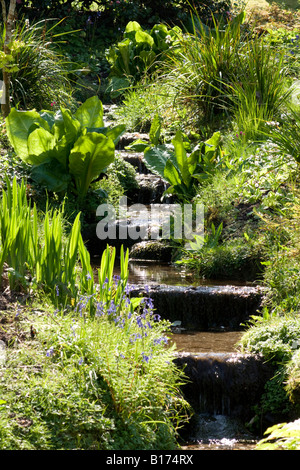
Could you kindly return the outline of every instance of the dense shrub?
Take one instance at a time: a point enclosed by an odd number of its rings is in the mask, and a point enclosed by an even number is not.
[[[31,1],[27,0],[23,0],[23,6],[20,11],[28,11],[35,15],[64,14],[68,14],[73,10],[87,11],[91,13],[91,7],[96,5],[98,11],[104,12],[104,16],[109,16],[114,22],[120,26],[124,25],[130,20],[140,21],[142,24],[150,26],[161,20],[165,22],[178,24],[184,19],[188,18],[191,7],[191,3],[186,0],[168,0],[161,2],[158,0],[98,0],[94,1],[90,0],[85,0],[77,2],[70,0],[65,1],[59,0],[47,0],[39,1],[35,0]],[[219,0],[217,1],[209,0],[204,3],[199,1],[193,2],[193,6],[205,22],[210,21],[212,14],[226,16],[231,8],[231,2],[227,0]]]

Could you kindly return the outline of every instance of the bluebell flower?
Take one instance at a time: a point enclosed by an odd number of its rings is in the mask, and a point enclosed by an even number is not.
[[[84,361],[83,358],[80,358],[80,360],[78,362],[79,365],[82,365]]]
[[[163,336],[164,337],[154,339],[153,341],[155,345],[167,344],[169,340],[167,337]]]
[[[116,313],[116,305],[115,305],[113,300],[112,299],[109,309],[107,310],[107,314],[110,314],[108,315]]]
[[[103,302],[99,302],[97,303],[96,312],[96,316],[102,316],[104,313],[104,306]]]
[[[91,280],[92,278],[90,273],[89,272],[86,276],[87,281],[88,280]]]
[[[47,350],[46,355],[48,357],[49,357],[53,356],[54,352],[54,348],[52,346]]]
[[[141,319],[141,316],[137,316],[136,320],[138,327],[143,328],[144,326]]]
[[[150,358],[150,356],[146,355],[143,351],[142,353],[142,360],[147,363],[149,362]]]

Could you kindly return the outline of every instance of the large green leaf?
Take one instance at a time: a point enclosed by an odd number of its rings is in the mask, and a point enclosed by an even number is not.
[[[180,131],[177,131],[175,138],[172,141],[173,144],[175,149],[175,153],[177,164],[179,170],[184,184],[188,187],[190,184],[191,180],[191,176],[188,163],[186,151],[183,142],[182,135]]]
[[[179,174],[176,168],[171,160],[167,160],[166,165],[164,171],[164,176],[167,181],[173,186],[181,185],[181,179]]]
[[[70,153],[69,164],[69,171],[74,176],[77,190],[80,197],[84,197],[92,180],[99,176],[99,175],[114,159],[115,146],[112,140],[102,134],[91,132],[79,137]]]
[[[86,129],[88,133],[91,132],[95,132],[103,134],[107,137],[111,138],[114,141],[115,147],[118,143],[120,138],[124,133],[126,130],[126,126],[122,124],[117,125],[111,128],[106,127],[94,128],[88,128]]]
[[[125,29],[124,36],[126,38],[130,38],[128,39],[133,40],[135,39],[135,35],[137,31],[143,31],[141,25],[136,21],[132,21],[128,22]]]
[[[10,141],[16,153],[22,160],[26,160],[28,157],[28,148],[27,144],[28,136],[32,130],[38,127],[42,127],[47,130],[50,131],[47,121],[42,118],[39,113],[33,110],[31,111],[20,111],[12,108],[9,114],[6,119],[6,124],[7,134]]]
[[[135,35],[135,39],[137,43],[138,44],[142,43],[147,44],[151,49],[154,44],[154,40],[151,35],[144,31],[138,30]]]
[[[53,159],[50,161],[48,161],[33,168],[31,172],[31,178],[35,181],[40,185],[44,187],[49,191],[58,192],[65,191],[67,188],[71,180],[70,174],[66,173],[65,168],[57,160]]]
[[[213,150],[215,151],[220,144],[221,140],[221,133],[218,131],[214,133],[211,138],[205,141],[205,151],[206,153]]]
[[[45,129],[40,127],[35,129],[34,131],[30,133],[27,140],[28,154],[25,160],[28,163],[34,165],[38,165],[48,160],[55,155],[55,149],[56,140],[54,136],[50,132]]]
[[[41,110],[40,112],[39,110],[39,114],[43,120],[44,119],[48,124],[51,131],[53,124],[54,126],[55,120],[55,115],[54,111],[45,110]]]
[[[114,72],[116,66],[117,68],[118,73],[121,73],[121,77],[124,73],[126,75],[131,75],[131,71],[130,64],[132,56],[133,46],[132,41],[128,38],[123,40],[118,43],[118,50],[119,54],[114,67]]]
[[[87,99],[76,111],[74,117],[79,121],[82,128],[88,128],[103,127],[103,107],[102,103],[96,95]]]
[[[144,155],[144,160],[147,167],[151,172],[160,176],[164,179],[164,171],[167,161],[167,160],[171,158],[171,152],[166,146],[162,145],[158,145],[158,146],[150,148],[145,150]]]
[[[107,90],[110,94],[112,98],[116,98],[122,94],[126,89],[128,89],[131,83],[130,79],[126,77],[112,76],[109,80]]]
[[[68,160],[70,152],[81,132],[81,125],[79,121],[71,115],[70,111],[65,109],[61,109],[55,116],[55,122],[52,128],[52,132],[56,139],[56,147],[57,153],[56,157],[65,168],[67,169]]]
[[[149,134],[150,141],[152,145],[157,146],[159,142],[161,130],[161,119],[159,115],[157,114],[156,114],[153,119],[150,129]]]

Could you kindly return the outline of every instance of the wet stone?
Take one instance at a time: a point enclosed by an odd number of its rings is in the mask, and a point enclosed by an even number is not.
[[[263,289],[258,287],[242,286],[206,286],[192,287],[160,285],[150,285],[146,291],[145,286],[135,286],[132,288],[131,295],[136,296],[150,296],[153,300],[155,312],[163,318],[172,321],[181,321],[184,328],[193,330],[209,330],[222,327],[234,330],[239,330],[242,324],[249,320],[250,316],[255,314],[260,306],[262,298]]]
[[[141,260],[150,260],[166,262],[170,261],[172,256],[173,248],[165,243],[158,241],[154,240],[152,241],[143,241],[134,245],[131,249],[130,254],[130,259]]]

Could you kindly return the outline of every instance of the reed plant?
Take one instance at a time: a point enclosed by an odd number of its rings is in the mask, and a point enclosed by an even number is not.
[[[2,191],[2,197],[0,209],[0,281],[3,271],[4,263],[8,264],[8,275],[11,288],[21,288],[26,282],[26,276],[28,264],[28,254],[31,253],[32,244],[31,215],[31,210],[30,206],[27,202],[26,193],[26,188],[23,180],[18,186],[15,178],[12,185],[7,184],[7,191]]]
[[[177,98],[181,103],[190,108],[196,114],[202,115],[204,121],[212,120],[216,112],[224,109],[224,92],[227,93],[225,85],[235,73],[238,54],[242,43],[241,25],[244,19],[244,14],[242,13],[225,26],[223,22],[219,22],[213,17],[213,27],[210,28],[203,24],[197,16],[193,17],[192,25],[192,32],[184,34],[180,40],[180,49],[170,58],[164,78],[177,92]]]
[[[286,155],[291,156],[299,165],[300,161],[300,153],[299,149],[300,141],[300,108],[297,106],[289,106],[287,111],[284,115],[283,119],[280,119],[276,126],[272,126],[268,133],[268,136],[271,141],[278,146],[279,149]]]
[[[129,250],[125,252],[122,245],[120,252],[120,275],[115,277],[115,267],[116,249],[109,246],[104,250],[98,272],[98,286],[96,283],[89,253],[83,241],[81,233],[80,212],[76,217],[68,234],[65,229],[64,207],[54,210],[47,207],[44,214],[38,213],[36,205],[32,206],[26,192],[26,185],[23,179],[19,185],[15,177],[11,185],[7,180],[7,189],[2,191],[2,197],[0,203],[0,280],[2,276],[5,263],[10,283],[10,288],[17,291],[27,291],[31,288],[49,295],[55,306],[59,308],[68,306],[72,308],[76,305],[88,310],[93,316],[100,304],[106,309],[113,307],[116,314],[121,311],[126,301],[124,297],[127,287]],[[139,299],[132,302],[132,308],[138,307]]]
[[[46,209],[44,216],[38,213],[36,205],[32,205],[27,197],[26,185],[23,179],[19,185],[15,177],[11,185],[9,181],[6,182],[7,189],[2,191],[2,196],[0,204],[0,279],[3,273],[4,262],[7,266],[6,271],[8,275],[11,289],[18,291],[26,291],[31,287],[39,289],[48,294],[57,303],[71,301],[75,302],[80,292],[91,293],[92,285],[85,280],[91,270],[89,254],[83,242],[80,230],[80,212],[76,217],[69,234],[66,234],[64,228],[63,207],[55,210]],[[81,269],[78,268],[81,261]]]
[[[243,45],[239,52],[237,59],[237,70],[236,79],[233,75],[231,81],[227,86],[228,92],[230,99],[229,108],[235,122],[238,131],[243,135],[245,140],[262,138],[266,128],[266,124],[278,118],[284,107],[288,102],[292,92],[292,88],[287,84],[287,70],[284,64],[284,51],[276,49],[269,43],[259,38],[254,38]]]
[[[49,27],[50,20],[43,20],[31,25],[28,20],[19,20],[16,24],[13,36],[13,44],[18,44],[14,59],[17,66],[11,73],[11,91],[12,105],[24,109],[36,108],[39,109],[51,108],[51,103],[71,107],[74,103],[72,99],[73,87],[70,72],[70,68],[76,69],[59,51],[53,40],[54,38],[58,42],[59,33],[55,34],[55,28],[61,21]],[[0,41],[3,43],[5,35],[5,27],[2,26],[2,32],[0,32]]]

